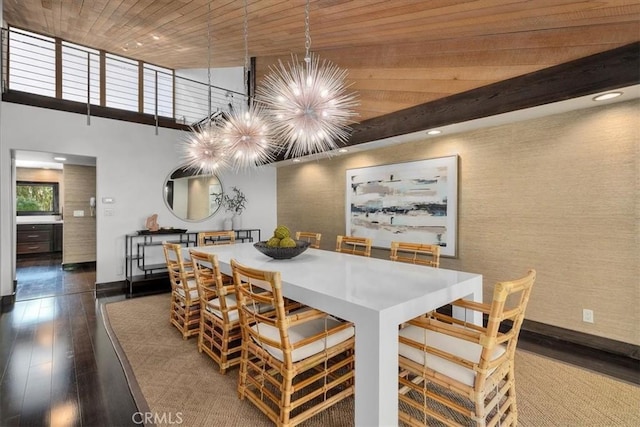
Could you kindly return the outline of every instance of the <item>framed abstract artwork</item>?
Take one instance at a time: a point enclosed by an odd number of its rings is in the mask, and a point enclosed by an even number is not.
[[[372,238],[373,246],[389,248],[392,241],[399,241],[440,245],[441,255],[455,257],[457,237],[458,155],[446,157],[346,170],[346,234]]]

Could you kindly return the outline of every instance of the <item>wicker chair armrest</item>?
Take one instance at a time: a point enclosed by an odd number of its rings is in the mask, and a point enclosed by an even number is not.
[[[426,345],[401,336],[399,338],[399,342],[419,350],[423,352],[431,354],[451,362],[469,369],[474,369],[474,366],[477,365],[477,361],[472,361],[467,359],[439,349],[438,348]]]
[[[479,344],[484,335],[485,337],[486,329],[473,324],[466,324],[456,319],[451,318],[447,316],[441,316],[449,320],[453,320],[456,322],[451,323],[447,321],[442,321],[435,318],[418,318],[410,320],[408,324],[461,339],[471,342]]]
[[[491,304],[480,303],[462,299],[459,299],[451,303],[452,306],[473,310],[481,312],[485,314],[489,314],[491,309]]]
[[[302,311],[289,313],[287,317],[288,322],[291,326],[303,323],[308,321],[325,317],[327,313],[313,308],[309,308]]]
[[[292,348],[295,349],[317,341],[322,339],[328,336],[339,332],[347,328],[352,327],[352,324],[348,322],[344,322],[317,334],[305,338],[305,339],[298,341],[292,345]],[[326,316],[326,313],[320,312],[325,316]]]
[[[481,332],[486,332],[486,328],[467,321],[459,319],[440,313],[435,312],[431,314],[431,318],[443,323],[456,325]]]

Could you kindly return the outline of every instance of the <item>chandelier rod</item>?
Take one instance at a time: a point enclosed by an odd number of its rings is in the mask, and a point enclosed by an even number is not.
[[[305,55],[304,60],[308,66],[311,62],[310,51],[311,44],[310,25],[310,0],[307,0],[305,7]]]
[[[211,78],[211,27],[210,23],[211,19],[211,0],[208,1],[207,26],[207,56],[208,60],[207,67],[208,96],[208,125],[211,129],[211,124],[212,106],[211,108],[212,101]]]
[[[244,0],[244,25],[243,29],[244,33],[243,35],[244,39],[244,91],[247,97],[247,101],[249,101],[249,89],[248,85],[249,71],[249,62],[248,39],[248,13],[247,0]]]

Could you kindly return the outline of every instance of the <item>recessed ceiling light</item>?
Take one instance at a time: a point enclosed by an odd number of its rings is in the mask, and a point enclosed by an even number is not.
[[[338,152],[343,153],[349,152],[348,151],[348,149],[344,148],[342,148],[338,150]]]
[[[298,158],[294,158],[292,161],[296,163],[300,162],[301,160]]]
[[[136,42],[136,46],[139,47],[143,46],[143,43],[139,42]]]
[[[158,40],[161,38],[157,35],[152,35],[152,39],[154,40]]]
[[[431,130],[426,133],[429,135],[437,135],[441,133],[441,131],[439,130],[434,130],[436,129],[432,130]]]
[[[68,160],[64,157],[54,157],[54,160],[61,161],[65,161]]]
[[[620,96],[624,93],[622,92],[617,91],[615,92],[610,92],[595,96],[593,99],[595,101],[599,101],[608,100]]]

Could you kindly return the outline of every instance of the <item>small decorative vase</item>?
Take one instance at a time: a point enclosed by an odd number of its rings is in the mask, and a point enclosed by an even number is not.
[[[232,220],[233,230],[237,230],[242,229],[242,224],[241,215],[234,215],[232,218]]]
[[[225,218],[223,222],[223,226],[224,230],[231,230],[233,229],[233,225],[232,218]]]

